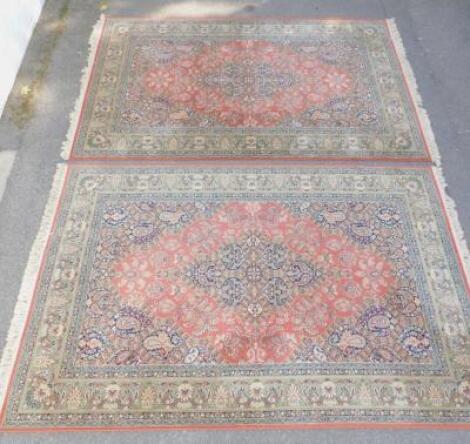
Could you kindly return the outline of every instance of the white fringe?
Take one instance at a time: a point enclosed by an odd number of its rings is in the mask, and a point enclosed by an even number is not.
[[[80,92],[73,109],[69,116],[69,128],[64,142],[61,149],[61,156],[64,160],[68,160],[70,157],[76,131],[78,127],[81,110],[84,104],[85,96],[94,63],[96,53],[105,22],[105,17],[102,13],[99,19],[93,28],[89,41],[89,51],[87,65],[82,70]]]
[[[423,106],[421,97],[419,93],[417,83],[410,64],[407,58],[405,49],[394,18],[386,20],[390,31],[391,37],[411,93],[412,99],[417,110],[418,115],[431,156],[434,165],[433,170],[439,191],[444,201],[445,210],[450,221],[451,229],[456,241],[458,252],[463,263],[464,271],[468,279],[470,275],[470,255],[468,245],[465,239],[464,233],[457,214],[456,205],[452,198],[447,194],[446,190],[447,184],[442,170],[440,153],[435,138],[427,112]]]
[[[22,334],[24,329],[41,263],[44,252],[51,231],[55,212],[58,205],[66,174],[67,168],[65,164],[59,164],[56,169],[47,203],[42,218],[39,230],[33,243],[24,273],[12,319],[10,325],[5,346],[2,352],[0,362],[0,409],[5,399],[8,384],[12,373]]]

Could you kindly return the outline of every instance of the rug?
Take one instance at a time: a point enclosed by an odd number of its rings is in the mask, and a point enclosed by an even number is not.
[[[83,158],[222,157],[284,157],[422,160],[430,157],[400,63],[404,64],[408,81],[414,82],[394,23],[387,21],[310,20],[286,21],[279,20],[211,21],[161,21],[110,17],[103,21],[92,41],[97,44],[93,67],[85,77],[90,81],[77,105],[81,115],[72,119],[70,138],[64,149],[64,157]],[[426,127],[427,118],[423,110],[419,109],[423,121]],[[403,60],[398,60],[395,45]]]
[[[460,426],[468,424],[470,409],[468,334],[468,287],[432,174],[429,168],[217,168],[160,168],[140,166],[104,166],[70,165],[53,226],[43,225],[43,236],[50,235],[1,418],[3,429],[115,428],[285,425],[290,426],[408,424]],[[60,174],[54,192],[61,190]]]

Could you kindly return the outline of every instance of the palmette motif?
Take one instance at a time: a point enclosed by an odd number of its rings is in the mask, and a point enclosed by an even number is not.
[[[467,324],[468,296],[428,170],[410,169],[198,169],[106,168],[72,166],[37,292],[36,302],[8,399],[5,426],[169,424],[195,424],[357,422],[468,422],[470,392]]]

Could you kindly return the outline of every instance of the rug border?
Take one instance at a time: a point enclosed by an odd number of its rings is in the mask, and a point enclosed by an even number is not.
[[[5,424],[7,402],[19,361],[19,354],[35,303],[37,285],[49,247],[52,233],[62,206],[63,196],[67,187],[70,170],[96,166],[108,168],[121,168],[123,164],[103,164],[99,162],[87,163],[58,164],[38,233],[32,247],[25,270],[14,313],[1,359],[0,372],[0,380],[7,383],[0,386],[0,432],[61,432],[96,431],[134,431],[157,430],[202,430],[297,429],[449,429],[470,429],[470,423],[379,422],[375,423],[353,422],[330,422],[287,424],[280,423],[266,424],[231,424],[155,425],[117,426],[25,427],[10,427]],[[465,240],[455,236],[462,231],[453,202],[445,193],[439,175],[439,169],[426,165],[407,166],[385,165],[362,166],[372,170],[390,169],[419,170],[427,172],[433,184],[446,223],[446,227],[467,292],[470,296],[469,267]],[[291,165],[292,168],[297,167],[316,169],[328,167],[340,169],[352,165],[324,163],[308,164],[303,163],[299,165]],[[137,162],[132,165],[138,168],[145,168],[156,164],[144,165]],[[234,168],[246,168],[246,165],[234,165]],[[198,165],[194,168],[207,168],[207,165]]]
[[[62,194],[64,193],[66,179],[69,169],[66,164],[57,164],[48,198],[35,239],[34,239],[24,271],[13,314],[10,323],[5,344],[0,354],[0,431],[2,426],[4,413],[6,409],[8,395],[13,377],[16,372],[19,355],[33,308],[37,285],[44,263],[51,237],[50,235],[54,229]]]
[[[325,16],[312,17],[292,16],[244,16],[240,15],[220,16],[209,16],[200,17],[182,16],[175,16],[161,17],[161,21],[180,21],[185,20],[202,21],[206,20],[219,21],[234,20],[232,21],[262,22],[266,20],[275,20],[279,22],[293,22],[297,21],[318,22],[325,21],[379,23],[384,24],[390,38],[392,49],[397,59],[405,86],[420,133],[420,140],[424,152],[422,156],[412,157],[389,156],[385,155],[365,157],[345,156],[288,156],[282,155],[256,156],[234,156],[208,155],[204,158],[215,160],[262,160],[275,158],[281,160],[344,161],[363,161],[372,162],[376,161],[399,162],[435,162],[440,165],[440,158],[434,136],[426,110],[423,106],[413,71],[407,58],[404,46],[394,18],[376,18],[372,19],[342,16],[343,17]],[[87,102],[93,74],[99,54],[105,27],[108,20],[119,19],[134,19],[144,21],[159,20],[159,15],[115,15],[101,14],[93,29],[89,39],[89,48],[88,61],[82,72],[80,92],[73,109],[69,116],[69,128],[64,142],[61,149],[61,157],[65,160],[100,160],[104,161],[151,160],[171,160],[176,156],[161,155],[137,156],[84,156],[76,154],[76,143],[84,112]],[[202,156],[182,156],[175,159],[192,161]]]

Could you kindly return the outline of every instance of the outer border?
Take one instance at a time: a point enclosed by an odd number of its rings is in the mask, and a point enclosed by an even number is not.
[[[9,427],[4,424],[8,396],[18,363],[19,354],[34,306],[36,289],[50,242],[50,234],[53,232],[65,190],[69,171],[73,168],[85,167],[93,164],[82,163],[68,166],[64,164],[58,165],[39,231],[33,245],[24,275],[7,340],[7,344],[1,360],[0,371],[0,432],[59,432],[88,431],[135,431],[158,430],[226,430],[317,429],[421,429],[470,430],[470,423],[429,423],[409,422],[377,423],[345,422],[257,424],[188,425],[122,426],[97,426],[45,427],[36,428],[20,427]],[[407,167],[392,165],[366,167],[372,170],[391,169],[415,169],[427,172],[434,184],[437,198],[442,210],[448,233],[467,291],[470,297],[470,288],[468,258],[462,257],[461,251],[466,251],[464,239],[456,238],[455,231],[461,230],[454,208],[448,207],[450,199],[445,196],[435,169],[427,165]],[[325,163],[292,164],[289,166],[315,169],[327,166],[334,168],[350,167],[351,164],[335,164]],[[94,162],[98,166],[108,168],[122,167],[124,164],[105,164]],[[233,164],[234,168],[248,167],[246,162]],[[135,161],[134,166],[146,167],[157,164],[151,163],[144,165]],[[207,165],[201,164],[194,167],[207,168]],[[159,163],[158,166],[170,165]],[[448,208],[451,214],[447,214]]]
[[[135,19],[143,21],[160,20],[172,21],[191,20],[196,21],[207,20],[218,21],[231,20],[248,22],[270,20],[275,20],[288,23],[300,20],[314,22],[328,21],[347,22],[381,23],[385,25],[392,43],[392,49],[398,61],[404,84],[408,94],[421,137],[423,156],[411,157],[389,156],[385,155],[365,157],[343,156],[292,156],[280,155],[264,156],[260,155],[248,156],[233,156],[211,155],[201,157],[213,160],[263,160],[276,158],[280,160],[345,161],[371,161],[424,162],[440,159],[427,113],[422,104],[413,72],[407,59],[404,47],[394,19],[377,19],[334,17],[324,17],[312,18],[289,16],[285,17],[277,16],[215,16],[193,17],[178,16],[174,17],[146,16],[106,15],[102,14],[93,29],[89,42],[89,55],[87,64],[82,73],[80,94],[69,117],[70,124],[69,129],[61,150],[61,157],[65,160],[139,161],[164,160],[197,160],[202,156],[183,156],[179,157],[164,155],[155,155],[141,156],[137,155],[121,156],[84,156],[75,154],[75,147],[82,121],[83,114],[88,101],[88,95],[100,48],[105,24],[108,19]]]

